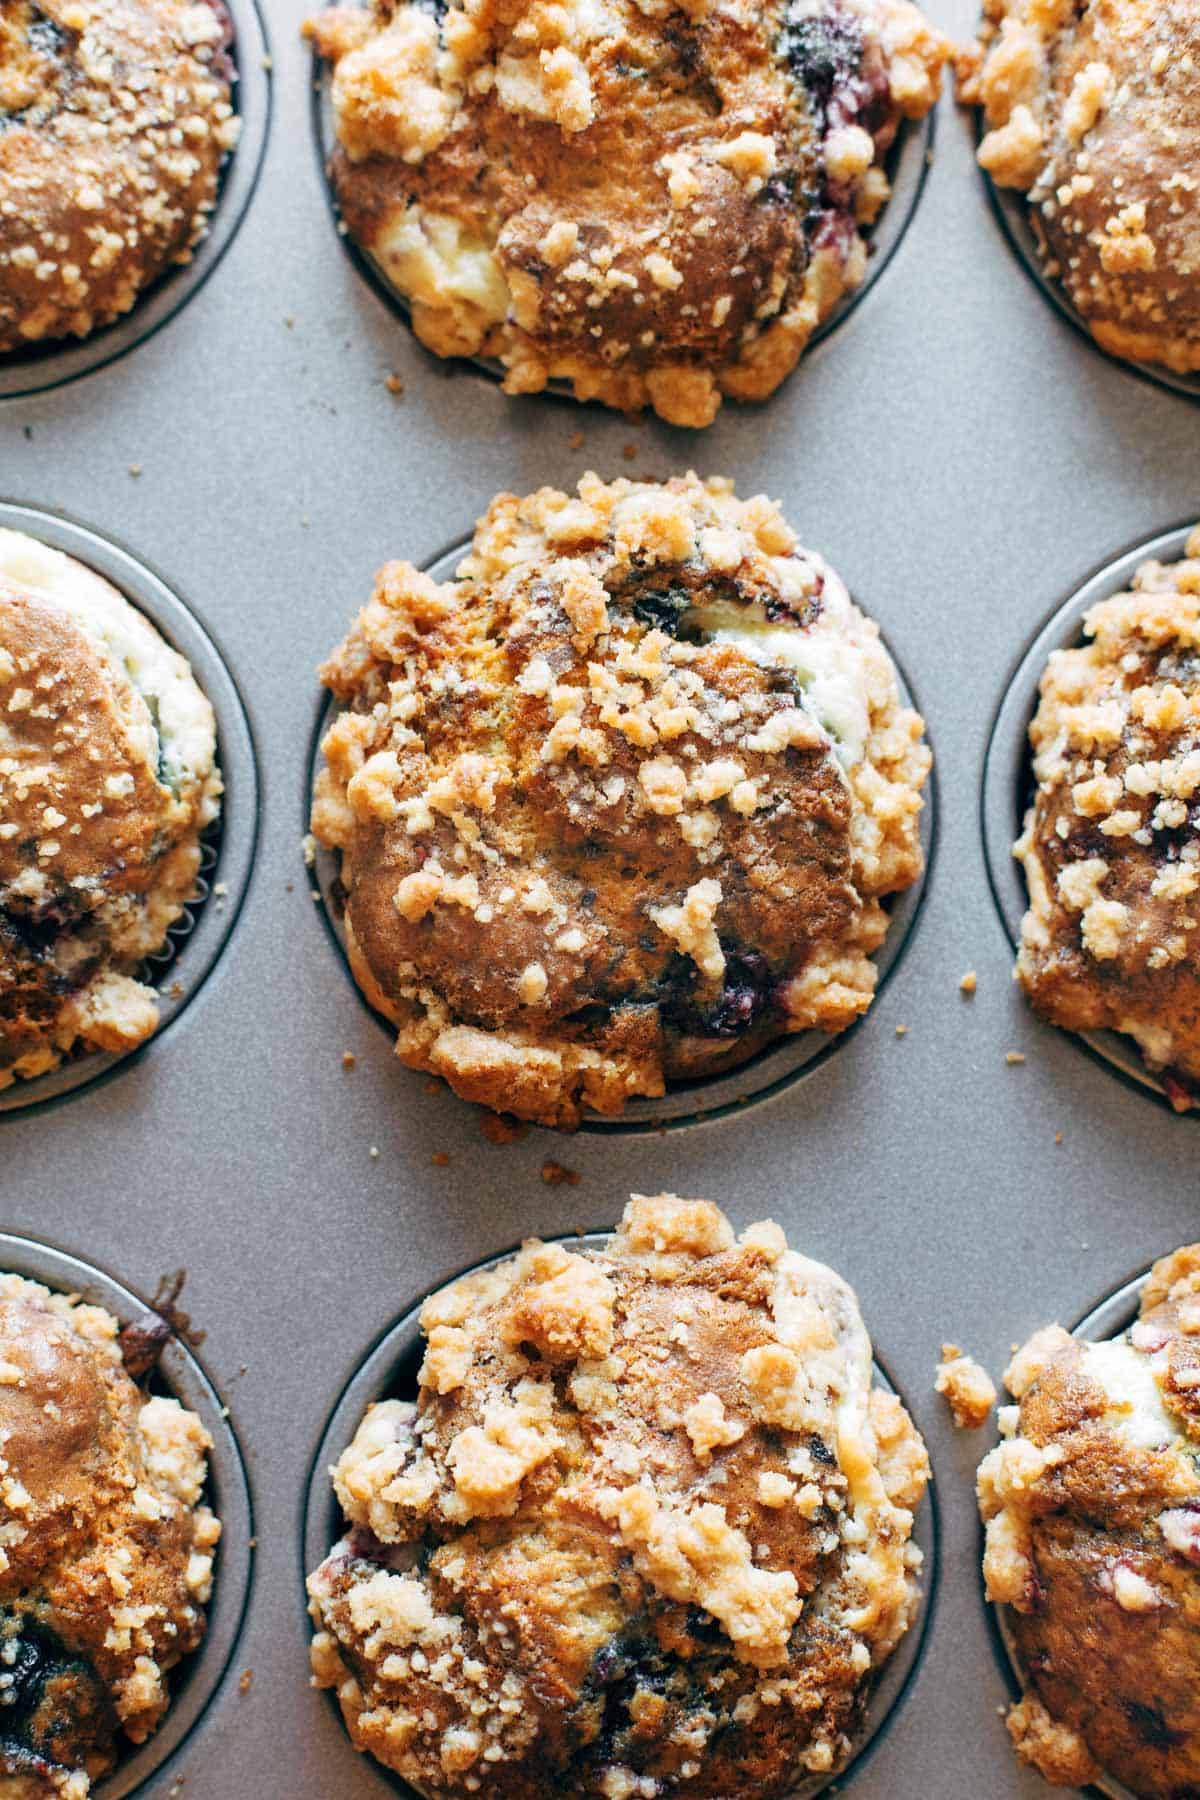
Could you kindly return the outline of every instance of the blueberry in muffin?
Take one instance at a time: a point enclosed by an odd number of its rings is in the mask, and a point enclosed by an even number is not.
[[[237,140],[228,16],[217,0],[0,0],[0,354],[44,339],[85,336],[131,309],[140,292],[172,266],[189,260],[216,201],[220,167]]]
[[[648,406],[677,425],[707,426],[725,397],[764,399],[789,374],[815,329],[866,271],[866,230],[890,194],[885,162],[900,123],[932,108],[950,46],[907,0],[741,0],[717,6],[710,0],[524,0],[515,5],[377,0],[372,10],[338,7],[309,21],[318,52],[332,63],[337,143],[330,170],[345,226],[408,303],[418,338],[436,354],[498,357],[509,393],[539,392],[551,379],[568,384],[576,397],[631,411]]]
[[[1200,15],[1188,0],[987,0],[979,57],[965,84],[964,97],[982,104],[986,128],[978,160],[998,184],[1027,193],[1035,235],[1047,274],[1058,281],[1100,346],[1115,356],[1163,365],[1179,373],[1200,370],[1200,194],[1194,176],[1200,157]]]
[[[853,1292],[834,1272],[789,1250],[777,1225],[755,1224],[739,1238],[713,1204],[635,1195],[607,1248],[585,1252],[532,1240],[513,1260],[463,1278],[425,1303],[421,1319],[427,1342],[416,1405],[387,1398],[372,1407],[332,1474],[349,1531],[309,1579],[316,1681],[335,1690],[353,1741],[427,1796],[541,1800],[549,1791],[618,1800],[768,1800],[845,1763],[875,1676],[914,1619],[920,1554],[910,1535],[929,1471],[924,1447],[900,1401],[872,1384],[872,1350]]]
[[[215,760],[215,719],[186,662],[114,588],[82,564],[21,533],[0,531],[0,1088],[48,1072],[66,1056],[91,1049],[122,1053],[145,1041],[158,1025],[157,997],[136,973],[146,957],[160,950],[193,893],[201,856],[200,836],[217,816],[221,783]]]
[[[14,1800],[86,1800],[92,1782],[113,1770],[123,1746],[142,1743],[155,1732],[169,1706],[168,1674],[203,1641],[219,1523],[202,1499],[210,1441],[198,1417],[174,1399],[139,1390],[123,1365],[119,1323],[105,1310],[7,1273],[0,1282],[0,1792]]]
[[[552,489],[493,502],[454,581],[441,586],[406,563],[387,564],[370,601],[321,673],[341,709],[325,735],[311,826],[317,840],[340,853],[350,965],[369,1002],[398,1026],[397,1052],[407,1064],[445,1078],[462,1097],[548,1125],[575,1126],[584,1107],[615,1116],[634,1095],[662,1095],[667,1082],[724,1072],[789,1031],[842,1031],[869,1007],[877,975],[871,957],[887,933],[884,898],[916,882],[923,863],[917,823],[930,758],[919,717],[900,702],[895,671],[877,633],[830,568],[803,548],[772,502],[736,499],[725,481],[603,482],[588,475],[574,496]]]
[[[1027,1692],[1007,1718],[1016,1753],[1055,1785],[1080,1787],[1107,1774],[1143,1800],[1177,1800],[1200,1790],[1200,1640],[1200,1244],[1160,1259],[1143,1289],[1138,1320],[1114,1340],[1092,1343],[1073,1338],[1056,1325],[1037,1332],[1016,1355],[1005,1380],[1019,1404],[1001,1414],[1003,1440],[979,1467],[978,1491],[986,1529],[984,1572],[989,1599],[1005,1606]]]
[[[1200,942],[1195,900],[1200,880],[1200,529],[1177,563],[1148,562],[1139,569],[1130,591],[1093,606],[1084,619],[1085,644],[1051,653],[1030,730],[1036,791],[1015,851],[1025,871],[1030,903],[1022,925],[1017,976],[1037,1012],[1056,1025],[1075,1031],[1110,1029],[1129,1034],[1179,1110],[1191,1106],[1200,1072]]]

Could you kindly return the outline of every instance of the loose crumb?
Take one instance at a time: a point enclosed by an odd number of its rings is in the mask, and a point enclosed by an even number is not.
[[[142,474],[142,465],[135,463],[130,463],[128,470],[131,477],[136,478]]]
[[[369,1155],[372,1160],[378,1159],[380,1155],[379,1147],[372,1145],[369,1150]]]
[[[1006,1063],[1011,1066],[1025,1064],[1026,1058],[1023,1053],[1015,1051],[1010,1051],[1006,1053]]]
[[[389,393],[398,396],[404,394],[404,383],[401,377],[395,372],[390,372],[385,379],[384,384]]]
[[[238,1684],[239,1692],[244,1696],[250,1692],[253,1680],[253,1670],[248,1668],[242,1672]]]
[[[431,1163],[436,1166],[440,1167],[444,1167],[449,1165],[451,1159],[449,1153],[442,1151],[431,1154]]]
[[[581,1182],[580,1173],[553,1160],[549,1160],[542,1165],[541,1178],[546,1184],[552,1186],[565,1184],[575,1186]]]
[[[997,1398],[996,1386],[981,1365],[953,1344],[945,1343],[942,1347],[935,1382],[935,1391],[947,1399],[955,1426],[960,1429],[977,1429],[986,1424]]]
[[[1064,1141],[1064,1133],[1060,1131],[1055,1133],[1054,1141],[1056,1145],[1062,1145]]]
[[[960,989],[963,994],[969,996],[974,995],[977,989],[977,974],[973,969],[963,975],[960,981]]]
[[[568,447],[573,451],[577,451],[582,450],[585,444],[585,435],[583,431],[577,431],[572,434],[568,440]]]
[[[895,1027],[895,1036],[902,1037],[907,1036],[909,1028],[904,1024],[900,1024]]]
[[[493,1114],[489,1112],[484,1114],[481,1119],[481,1129],[484,1136],[494,1145],[508,1145],[519,1141],[527,1135],[529,1126],[506,1114]]]
[[[355,1068],[357,1060],[355,1054],[348,1050],[342,1053],[341,1063],[344,1069],[351,1070]]]
[[[622,449],[622,455],[625,460],[630,461],[634,460],[637,455],[637,444],[632,442],[624,445]]]

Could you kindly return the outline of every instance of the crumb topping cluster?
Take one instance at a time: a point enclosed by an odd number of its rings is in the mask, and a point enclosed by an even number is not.
[[[92,1782],[115,1766],[120,1738],[140,1744],[154,1732],[169,1704],[166,1676],[203,1639],[219,1523],[201,1499],[210,1440],[197,1416],[171,1398],[144,1396],[123,1368],[118,1323],[107,1311],[9,1274],[0,1276],[0,1784],[34,1800],[86,1800]]]
[[[122,1051],[141,1043],[157,1026],[156,995],[135,976],[141,962],[158,950],[193,892],[200,861],[200,835],[216,816],[220,791],[212,711],[184,661],[115,590],[81,565],[19,534],[0,532],[0,1086],[47,1072],[75,1047]]]
[[[1053,653],[1042,681],[1040,706],[1030,728],[1037,792],[1015,851],[1024,869],[1030,895],[1016,972],[1035,1007],[1054,1023],[1076,1030],[1111,1028],[1133,1035],[1150,1067],[1166,1070],[1173,1100],[1190,1105],[1190,1085],[1200,1074],[1200,990],[1196,978],[1200,917],[1200,528],[1178,564],[1143,564],[1130,592],[1093,607],[1085,619],[1086,645]]]
[[[1190,0],[1085,0],[986,0],[980,68],[968,70],[964,96],[983,104],[987,128],[978,159],[998,183],[1028,192],[1047,272],[1061,281],[1100,344],[1115,355],[1161,363],[1182,373],[1200,368],[1200,21]]]
[[[547,1123],[576,1124],[583,1104],[614,1114],[632,1094],[661,1094],[666,1079],[729,1065],[785,1031],[844,1028],[869,1006],[876,975],[870,956],[887,930],[881,897],[913,883],[922,868],[917,821],[929,758],[918,716],[900,704],[892,662],[840,582],[763,497],[738,502],[727,483],[686,478],[660,485],[584,477],[575,496],[551,489],[495,501],[454,581],[441,587],[406,563],[386,566],[371,600],[321,674],[343,708],[325,736],[312,823],[316,838],[341,852],[349,956],[369,1000],[400,1026],[398,1052],[407,1063],[443,1076],[465,1097]]]
[[[552,378],[570,382],[576,395],[628,410],[649,406],[677,425],[708,425],[726,395],[762,399],[789,373],[816,326],[865,273],[865,228],[889,195],[883,163],[901,118],[922,116],[934,103],[950,47],[907,0],[684,0],[473,0],[430,6],[379,0],[373,11],[335,7],[305,28],[335,68],[333,95],[338,143],[331,168],[346,225],[410,302],[415,332],[437,354],[498,356],[509,392],[539,392]]]
[[[238,122],[232,108],[227,15],[216,0],[0,0],[0,352],[44,338],[85,335],[130,309],[140,291],[172,264],[188,261],[216,201],[219,165],[237,141]]]
[[[1194,1785],[1200,1760],[1200,1723],[1195,1636],[1200,1560],[1200,1246],[1192,1245],[1157,1262],[1142,1293],[1139,1320],[1116,1340],[1087,1344],[1055,1326],[1039,1331],[1017,1353],[1004,1379],[1018,1404],[1001,1411],[1002,1441],[979,1466],[978,1494],[986,1529],[984,1572],[988,1598],[1011,1609],[1010,1617],[1028,1692],[1008,1717],[1016,1752],[1057,1785],[1084,1786],[1106,1771],[1140,1795],[1180,1794]]]
[[[350,1531],[310,1579],[315,1679],[335,1690],[356,1746],[377,1756],[423,1794],[544,1796],[548,1779],[609,1800],[686,1794],[781,1795],[804,1771],[828,1771],[844,1760],[868,1684],[912,1619],[920,1558],[910,1531],[929,1470],[923,1445],[898,1400],[872,1386],[871,1349],[853,1294],[835,1274],[789,1250],[777,1225],[754,1225],[739,1239],[716,1206],[664,1196],[634,1197],[609,1248],[593,1253],[530,1241],[514,1260],[462,1279],[427,1302],[421,1317],[427,1341],[417,1406],[390,1399],[373,1406],[332,1474]]]

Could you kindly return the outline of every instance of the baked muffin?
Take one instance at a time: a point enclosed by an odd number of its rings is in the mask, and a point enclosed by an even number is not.
[[[337,144],[330,169],[345,226],[410,305],[415,333],[436,354],[499,357],[509,393],[538,392],[555,378],[578,397],[630,411],[648,406],[676,425],[707,426],[726,395],[761,400],[788,375],[816,327],[866,272],[866,229],[889,196],[885,161],[901,119],[922,117],[934,104],[950,46],[906,0],[733,0],[719,8],[704,0],[606,0],[595,6],[485,0],[377,0],[372,11],[337,7],[308,23],[319,53],[332,62]]]
[[[978,159],[998,184],[1028,193],[1033,227],[1048,276],[1057,278],[1098,343],[1113,355],[1161,364],[1177,372],[1200,371],[1200,193],[1193,174],[1200,161],[1200,16],[1189,0],[986,0],[981,73],[966,84],[966,96],[983,104],[987,128]]]
[[[146,1397],[123,1367],[118,1323],[107,1311],[9,1274],[0,1276],[0,1723],[0,1792],[9,1800],[84,1800],[93,1781],[113,1768],[123,1743],[141,1744],[154,1733],[169,1705],[167,1673],[202,1642],[219,1524],[201,1500],[210,1440],[199,1419],[170,1397]]]
[[[1004,1379],[1019,1403],[1000,1415],[1005,1440],[986,1457],[979,1470],[979,1500],[987,1531],[984,1570],[989,1599],[1005,1605],[1028,1692],[1008,1717],[1016,1752],[1057,1786],[1081,1786],[1106,1773],[1146,1800],[1177,1800],[1200,1791],[1200,1288],[1200,1244],[1158,1261],[1143,1290],[1138,1321],[1114,1340],[1087,1344],[1056,1326],[1037,1332],[1018,1353]]]
[[[46,338],[83,337],[129,310],[140,292],[174,264],[188,261],[216,201],[220,164],[236,141],[238,122],[232,111],[228,17],[217,0],[0,0],[0,353]]]
[[[880,901],[920,876],[919,793],[931,762],[918,716],[901,704],[889,655],[838,579],[763,497],[738,502],[725,481],[603,482],[589,474],[574,497],[552,489],[493,502],[454,581],[440,586],[408,564],[393,562],[321,675],[343,709],[325,735],[312,824],[316,839],[340,852],[349,960],[368,1001],[399,1026],[398,1054],[409,1065],[444,1077],[462,1097],[542,1123],[574,1126],[584,1106],[617,1115],[632,1095],[662,1095],[665,1082],[725,1071],[787,1031],[844,1029],[869,1007],[887,916]]]
[[[543,1800],[548,1792],[629,1800],[637,1796],[770,1800],[807,1774],[833,1772],[847,1758],[873,1678],[914,1618],[920,1553],[910,1534],[929,1471],[924,1447],[899,1400],[872,1386],[872,1349],[853,1293],[834,1272],[788,1250],[780,1228],[765,1222],[736,1237],[717,1207],[664,1195],[634,1198],[604,1252],[530,1241],[513,1260],[464,1278],[426,1302],[418,1404],[388,1399],[372,1407],[332,1475],[350,1530],[310,1579],[315,1681],[335,1689],[352,1739],[425,1795]]]
[[[1023,864],[1029,896],[1017,966],[1018,978],[1038,1013],[1069,1030],[1113,1029],[1131,1035],[1179,1109],[1190,1107],[1200,1076],[1200,926],[1195,899],[1200,886],[1200,527],[1179,563],[1142,565],[1129,592],[1094,606],[1084,618],[1085,645],[1052,653],[1040,687],[1040,703],[1029,730],[1037,789],[1015,852]]]
[[[114,588],[80,563],[20,533],[0,529],[0,1086],[45,1073],[74,1051],[131,1049],[150,1036],[158,1023],[156,996],[135,974],[144,959],[160,949],[193,893],[201,856],[200,835],[217,815],[221,781],[216,767],[214,715],[184,660]]]

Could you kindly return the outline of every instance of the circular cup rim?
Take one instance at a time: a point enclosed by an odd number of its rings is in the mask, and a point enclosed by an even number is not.
[[[923,739],[933,754],[933,763],[923,788],[919,832],[923,860],[921,873],[912,886],[884,899],[889,921],[886,937],[871,959],[878,974],[869,1009],[844,1030],[832,1035],[813,1029],[776,1037],[750,1058],[719,1075],[668,1085],[666,1094],[658,1099],[637,1097],[615,1118],[586,1112],[576,1131],[583,1134],[632,1136],[664,1133],[712,1123],[741,1113],[770,1100],[820,1068],[869,1023],[881,997],[913,941],[929,890],[939,842],[939,790],[935,744],[926,720]],[[318,844],[306,876],[321,896],[320,913],[347,976],[368,1016],[395,1045],[395,1026],[371,1006],[352,975],[333,895],[340,868],[337,854]],[[324,690],[317,699],[302,796],[304,836],[309,836],[314,783],[321,767],[320,742],[339,707]],[[439,582],[449,580],[473,541],[468,536],[423,565],[423,571]],[[926,717],[906,671],[881,630],[881,641],[895,669],[901,701]]]
[[[300,1526],[302,1603],[307,1607],[306,1579],[337,1543],[343,1525],[330,1478],[330,1467],[351,1440],[370,1403],[386,1397],[402,1365],[413,1359],[421,1341],[419,1314],[427,1298],[467,1275],[491,1269],[517,1255],[519,1244],[474,1262],[431,1289],[381,1332],[349,1374],[335,1400],[310,1458]],[[834,1772],[809,1778],[788,1792],[784,1800],[812,1800],[836,1786],[839,1791],[868,1765],[900,1714],[924,1662],[940,1586],[942,1525],[935,1483],[930,1480],[916,1516],[912,1539],[924,1554],[917,1613],[871,1690],[860,1729],[854,1736],[851,1757]],[[593,1250],[608,1245],[614,1234],[610,1229],[549,1235],[542,1241]],[[872,1343],[873,1383],[907,1402]],[[387,1767],[368,1757],[369,1766],[393,1792],[410,1797],[416,1792]],[[335,1694],[325,1694],[326,1704],[345,1736]]]
[[[25,1115],[106,1081],[161,1042],[215,971],[232,938],[253,878],[261,805],[256,749],[247,711],[232,670],[208,628],[163,575],[119,542],[70,516],[0,498],[0,527],[21,531],[73,557],[108,580],[188,662],[216,714],[219,764],[223,782],[220,847],[212,878],[227,888],[220,898],[212,894],[193,912],[194,925],[162,975],[165,984],[184,983],[180,996],[160,994],[159,1025],[147,1043],[127,1052],[85,1051],[32,1081],[19,1079],[0,1092],[0,1118]]]
[[[115,1769],[95,1786],[95,1800],[129,1800],[182,1749],[209,1712],[228,1677],[243,1632],[254,1584],[254,1506],[248,1471],[236,1433],[218,1391],[194,1351],[173,1333],[159,1359],[165,1385],[184,1406],[198,1413],[211,1437],[208,1484],[222,1528],[204,1641],[179,1667],[184,1675],[158,1730],[142,1745],[121,1756]],[[122,1323],[154,1311],[154,1307],[107,1270],[55,1245],[17,1232],[0,1232],[0,1268],[63,1293],[77,1293],[105,1307]]]
[[[897,254],[918,211],[934,156],[939,103],[918,121],[901,118],[887,164],[892,191],[875,224],[864,233],[868,248],[867,273],[858,287],[845,293],[808,339],[799,359],[799,368],[851,316],[872,291]],[[442,357],[424,347],[412,329],[410,304],[368,251],[361,247],[345,227],[329,173],[329,160],[334,142],[331,113],[329,65],[313,47],[310,116],[318,173],[335,236],[355,271],[384,306],[405,326],[413,342],[432,362],[453,373],[472,374],[498,387],[505,372],[497,359],[482,356]],[[568,380],[555,377],[536,398],[613,411],[598,400],[578,401]],[[766,405],[772,394],[763,401],[737,403]],[[781,385],[796,376],[795,368]]]
[[[70,337],[38,341],[25,349],[0,354],[0,402],[25,399],[52,391],[116,363],[167,325],[202,288],[220,265],[245,220],[259,184],[272,120],[273,92],[269,34],[259,0],[224,0],[235,27],[232,54],[238,77],[234,87],[235,111],[242,122],[239,139],[221,171],[217,198],[205,233],[186,264],[168,268],[139,295],[130,311],[79,340]]]
[[[1011,847],[1020,831],[1019,798],[1029,770],[1028,728],[1038,703],[1038,687],[1051,651],[1080,643],[1083,616],[1090,607],[1125,590],[1139,566],[1152,558],[1168,562],[1180,559],[1195,521],[1162,531],[1105,560],[1048,616],[1011,670],[989,730],[980,802],[980,824],[988,882],[999,920],[1014,953],[1019,945],[1021,922],[1027,907],[1026,888]],[[1065,1032],[1067,1037],[1143,1093],[1155,1097],[1177,1117],[1190,1117],[1200,1109],[1176,1115],[1160,1078],[1146,1067],[1132,1040],[1114,1031]]]

